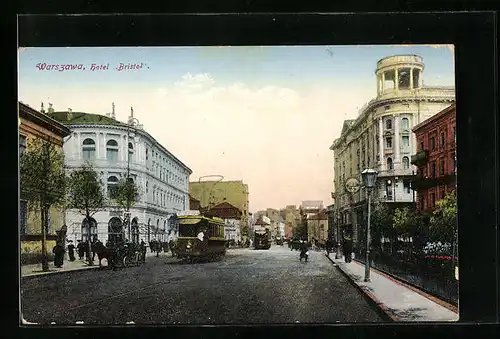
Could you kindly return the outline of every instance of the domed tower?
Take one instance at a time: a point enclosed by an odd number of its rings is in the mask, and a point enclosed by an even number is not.
[[[380,59],[377,63],[377,67],[375,72],[377,80],[377,96],[392,93],[403,90],[412,90],[422,88],[422,75],[424,68],[423,60],[421,56],[415,55],[396,55]]]

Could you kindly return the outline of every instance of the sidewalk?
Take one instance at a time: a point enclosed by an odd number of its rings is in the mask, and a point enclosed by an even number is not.
[[[81,270],[92,269],[99,269],[99,264],[96,256],[93,266],[89,266],[87,260],[81,260],[77,259],[73,262],[69,261],[66,254],[64,260],[63,267],[59,268],[55,267],[53,261],[49,261],[49,272],[43,272],[41,263],[37,264],[25,265],[21,265],[21,277],[29,277],[52,274]],[[171,253],[160,252],[159,257],[171,257]],[[152,253],[148,250],[146,254],[146,258],[151,257],[155,257],[157,253]]]
[[[335,259],[335,253],[331,253],[328,257],[342,272],[346,276],[350,279],[353,284],[364,293],[390,318],[396,322],[443,322],[458,321],[459,317],[456,307],[452,306],[413,287],[405,284],[375,269],[371,268],[370,273],[371,282],[364,282],[365,265],[353,260],[351,263],[346,263],[342,255],[342,259]]]

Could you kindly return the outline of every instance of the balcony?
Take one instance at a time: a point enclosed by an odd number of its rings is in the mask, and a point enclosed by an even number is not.
[[[448,174],[433,178],[423,177],[419,175],[414,178],[411,182],[411,188],[417,191],[429,189],[429,188],[452,183],[456,178],[455,174]]]
[[[423,165],[427,162],[429,157],[429,153],[428,150],[423,150],[411,156],[411,164],[418,166]]]

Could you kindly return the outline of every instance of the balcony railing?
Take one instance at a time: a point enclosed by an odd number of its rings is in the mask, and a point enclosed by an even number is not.
[[[429,156],[429,154],[428,150],[424,150],[420,151],[414,155],[411,156],[411,164],[418,166],[421,165],[425,164],[428,160]]]
[[[449,184],[455,180],[456,176],[452,173],[446,174],[442,176],[431,178],[418,175],[411,181],[411,188],[418,191],[427,189],[433,187],[439,186],[440,185]]]

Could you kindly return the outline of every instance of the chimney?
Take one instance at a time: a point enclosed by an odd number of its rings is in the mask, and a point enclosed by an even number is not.
[[[133,124],[134,121],[133,116],[133,108],[131,105],[130,111],[131,109],[131,113],[129,117],[128,122],[129,124]]]
[[[40,112],[43,113],[45,113],[44,106],[43,102],[41,102],[41,108]]]
[[[53,113],[54,111],[52,103],[49,103],[48,113]]]
[[[72,113],[72,109],[70,108],[68,108],[67,119],[68,121],[72,120],[73,116]]]
[[[113,101],[112,105],[112,109],[111,116],[112,119],[116,119],[115,116],[115,105]]]

